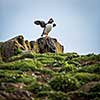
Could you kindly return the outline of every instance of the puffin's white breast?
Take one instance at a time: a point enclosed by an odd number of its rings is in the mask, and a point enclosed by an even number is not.
[[[44,33],[49,33],[50,32],[52,28],[52,24],[47,24],[45,28]]]

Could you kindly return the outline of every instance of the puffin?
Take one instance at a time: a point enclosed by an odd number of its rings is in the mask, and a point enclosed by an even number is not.
[[[52,29],[52,28],[56,26],[56,24],[54,22],[53,18],[50,18],[48,22],[46,23],[43,21],[38,20],[34,21],[34,24],[39,25],[40,25],[41,28],[43,28],[43,34],[42,32],[41,37],[43,37],[43,35],[46,35],[47,38],[49,33]]]

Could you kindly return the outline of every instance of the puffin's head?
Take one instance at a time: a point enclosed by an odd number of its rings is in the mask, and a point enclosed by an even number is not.
[[[54,21],[51,17],[48,22],[48,23],[52,24]]]

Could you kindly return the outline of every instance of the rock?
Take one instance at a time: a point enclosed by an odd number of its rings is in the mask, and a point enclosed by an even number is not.
[[[89,91],[97,85],[100,84],[100,81],[91,81],[93,82],[89,82],[82,86],[79,90],[80,91],[87,92],[91,92]]]
[[[10,87],[12,90],[13,88],[17,89],[21,89],[26,85],[23,83],[15,83],[7,82],[9,83],[1,82],[0,85],[0,90],[4,90],[8,89],[9,91]]]
[[[48,52],[55,53],[63,53],[64,47],[54,38],[47,37],[49,38],[41,37],[43,38],[39,38],[37,41],[39,49],[39,53],[44,53]]]
[[[2,59],[5,61],[7,61],[8,58],[15,55],[20,52],[22,51],[20,50],[28,50],[28,48],[24,40],[24,37],[21,35],[18,36],[7,41],[3,43],[1,47],[1,51]]]
[[[30,41],[30,45],[31,45],[32,52],[35,51],[33,52],[39,53],[39,49],[38,44],[36,41]]]
[[[31,46],[29,41],[27,40],[25,40],[26,45],[29,51],[30,49],[31,51]]]
[[[2,57],[0,52],[0,63],[2,63]]]
[[[2,58],[1,51],[1,47],[3,43],[4,42],[0,42],[0,63],[2,63]]]
[[[35,41],[32,41],[24,40],[24,37],[22,35],[18,35],[20,36],[17,36],[3,43],[2,44],[0,48],[1,48],[1,55],[2,57],[0,58],[1,61],[1,58],[4,60],[2,61],[7,61],[8,59],[9,58],[15,55],[19,54],[23,52],[26,52],[31,51],[37,53],[45,53],[49,52],[54,53],[63,53],[64,47],[54,38],[47,37],[49,38],[44,37],[40,38]]]
[[[56,40],[54,43],[55,43],[56,51],[56,53],[63,53],[64,51],[64,46],[62,45]],[[54,40],[55,40],[55,39],[54,38]]]
[[[33,94],[28,91],[24,90],[16,90],[16,91],[12,93],[13,92],[10,93],[3,91],[0,90],[0,100],[33,100]]]

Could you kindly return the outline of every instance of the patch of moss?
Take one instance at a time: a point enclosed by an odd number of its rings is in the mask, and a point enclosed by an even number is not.
[[[46,66],[47,65],[55,61],[53,60],[55,59],[50,58],[46,58],[42,57],[43,58],[37,58],[38,62],[39,61]]]
[[[36,53],[28,52],[24,52],[15,56],[10,57],[8,60],[10,62],[23,59],[28,58],[34,59],[35,58],[34,54]]]
[[[39,82],[34,82],[32,83],[26,87],[25,88],[30,91],[36,94],[42,91],[50,91],[51,89],[51,88],[48,84]]]
[[[26,74],[24,72],[20,71],[16,71],[4,70],[0,70],[0,82],[15,82],[13,83],[19,82],[27,84],[32,82],[36,81],[36,78]]]
[[[80,62],[93,61],[97,61],[95,62],[100,61],[100,54],[96,55],[97,54],[90,54],[86,55],[82,55],[79,60]]]
[[[28,71],[32,70],[33,71],[38,68],[40,68],[44,65],[40,64],[42,63],[36,60],[28,59],[26,57],[26,59],[13,62],[4,63],[0,65],[0,68],[4,69],[15,70]]]
[[[81,85],[82,85],[90,81],[99,81],[100,79],[100,75],[99,74],[89,73],[80,72],[79,74],[78,72],[74,74],[74,78],[75,76],[76,80],[77,78]]]
[[[74,52],[72,53],[68,53],[64,54],[66,55],[65,61],[69,61],[73,59],[74,58],[78,58],[80,56],[76,53]]]
[[[38,69],[36,70],[42,74],[44,74],[55,75],[55,72],[49,69],[43,68]]]
[[[6,88],[5,91],[5,92],[12,93],[16,91],[17,89],[13,87],[8,87],[10,88]]]
[[[22,49],[19,48],[15,51],[15,55],[21,54],[22,53]]]
[[[97,55],[93,53],[92,54],[88,54],[83,56],[85,60],[86,59],[89,60],[93,60],[100,61],[100,54],[97,54]]]
[[[65,64],[67,65],[63,67],[58,71],[61,73],[73,72],[76,71],[77,68],[75,68],[77,67],[72,64]]]
[[[94,65],[89,65],[82,67],[80,67],[82,68],[78,70],[78,72],[82,72],[95,73],[100,74],[100,64],[92,64]]]
[[[77,60],[73,59],[75,60],[70,60],[69,59],[68,64],[72,64],[77,67],[81,65],[80,64]]]
[[[38,93],[37,97],[41,97],[39,98],[44,97],[48,98],[46,99],[49,100],[69,100],[71,99],[67,96],[68,95],[60,91],[56,92],[58,91],[42,91]]]
[[[74,90],[78,88],[79,87],[79,83],[77,79],[73,77],[71,77],[67,75],[58,75],[54,77],[49,81],[48,85],[49,84],[54,90],[59,91],[61,91],[66,92]]]

